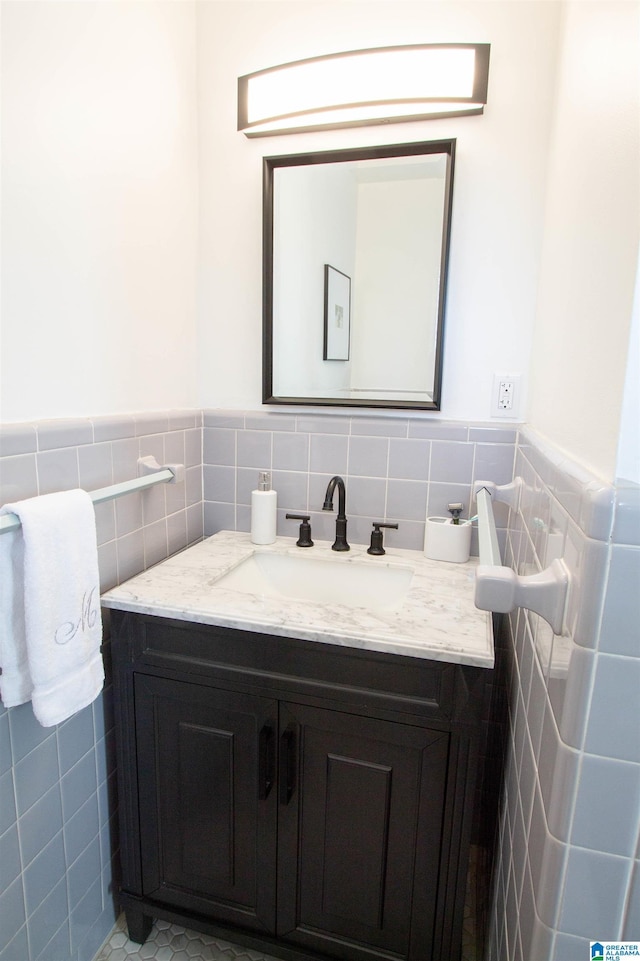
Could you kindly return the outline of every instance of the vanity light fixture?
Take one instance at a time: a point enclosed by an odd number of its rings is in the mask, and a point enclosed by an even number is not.
[[[302,60],[248,74],[238,79],[238,130],[251,137],[344,127],[482,114],[487,97],[490,44],[428,44],[386,47],[339,53]]]

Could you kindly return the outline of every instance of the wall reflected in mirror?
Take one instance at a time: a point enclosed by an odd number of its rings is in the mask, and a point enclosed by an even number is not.
[[[440,409],[442,353],[455,141],[441,141],[265,158],[264,203],[264,320],[263,403]]]

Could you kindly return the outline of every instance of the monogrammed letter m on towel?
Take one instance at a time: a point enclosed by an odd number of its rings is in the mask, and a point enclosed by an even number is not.
[[[80,489],[45,495],[5,505],[1,512],[9,511],[20,516],[21,530],[0,537],[0,568],[8,576],[2,592],[3,609],[0,618],[0,662],[3,670],[0,679],[0,693],[5,706],[14,706],[31,699],[35,716],[44,727],[58,724],[92,702],[103,688],[104,672],[100,648],[102,637],[98,564],[94,508],[89,495]]]

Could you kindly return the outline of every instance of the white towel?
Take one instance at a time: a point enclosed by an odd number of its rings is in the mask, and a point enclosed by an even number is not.
[[[94,508],[89,496],[84,490],[73,490],[36,497],[4,506],[0,512],[12,512],[19,516],[23,528],[0,536],[0,662],[0,695],[6,707],[32,700],[35,716],[44,727],[58,724],[92,702],[103,688],[104,672],[100,648],[102,637],[99,580]]]

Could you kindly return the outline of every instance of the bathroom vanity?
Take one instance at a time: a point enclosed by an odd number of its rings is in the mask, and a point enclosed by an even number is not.
[[[337,558],[325,543],[303,552],[288,537],[267,548],[253,548],[246,534],[222,532],[114,589],[102,599],[111,612],[119,786],[122,871],[121,899],[132,940],[145,941],[154,917],[173,920],[286,959],[338,958],[347,961],[396,958],[417,961],[452,961],[459,957],[483,708],[494,662],[490,616],[473,607],[473,564],[441,565],[416,552],[395,550],[374,559],[360,546]],[[317,582],[339,562],[341,578],[381,576],[381,587],[372,591],[372,609],[321,601],[312,583],[309,597],[283,596],[267,582],[224,579],[261,554],[277,556],[294,565],[320,563]],[[386,596],[386,571],[411,573],[400,599]]]

